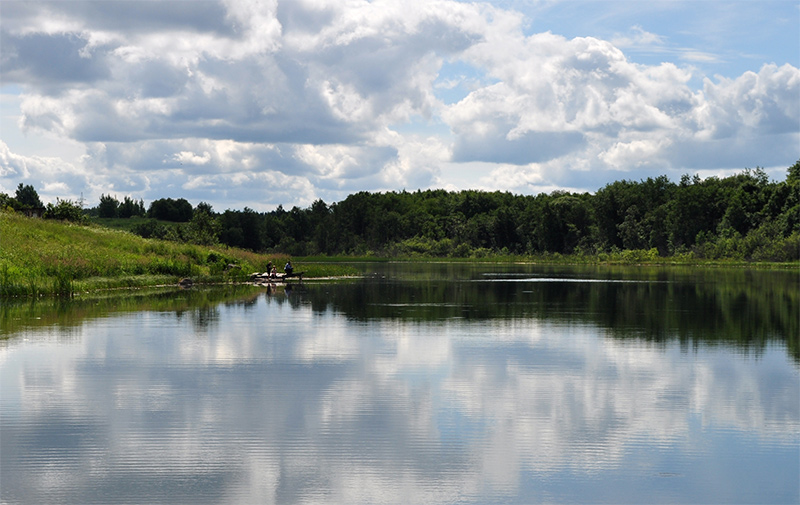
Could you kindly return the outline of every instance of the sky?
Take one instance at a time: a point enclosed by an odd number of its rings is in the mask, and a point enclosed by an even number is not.
[[[677,182],[683,174],[721,177],[761,166],[776,181],[800,158],[800,3],[796,0],[650,0],[502,0],[483,2],[447,0],[210,0],[4,1],[0,5],[0,191],[13,195],[18,184],[32,184],[46,203],[65,198],[96,206],[102,193],[149,201],[170,197],[210,203],[215,210],[307,207],[318,198],[330,204],[359,191],[478,190],[533,194],[558,190],[592,192],[615,180],[639,180],[664,175]]]

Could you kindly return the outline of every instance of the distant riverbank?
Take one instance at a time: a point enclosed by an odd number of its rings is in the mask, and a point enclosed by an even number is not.
[[[86,226],[57,221],[28,218],[14,212],[0,212],[0,297],[69,296],[92,291],[125,288],[137,288],[161,285],[176,285],[180,279],[191,278],[195,284],[245,283],[252,272],[265,272],[271,262],[280,270],[290,256],[281,253],[261,254],[224,246],[206,246],[143,238],[128,232],[97,226]],[[590,255],[574,254],[570,255],[550,254],[535,256],[521,256],[494,254],[468,258],[441,258],[422,255],[408,255],[400,257],[358,256],[307,256],[293,259],[297,271],[304,271],[304,279],[340,277],[358,273],[347,263],[396,261],[427,262],[657,265],[691,265],[760,268],[800,269],[800,262],[778,263],[698,259],[691,253],[667,257],[660,257],[656,249],[644,250],[626,250]]]
[[[513,255],[489,254],[479,257],[460,258],[454,257],[439,257],[420,255],[393,256],[393,257],[369,255],[363,256],[308,256],[295,258],[302,263],[330,263],[377,262],[470,263],[513,263],[567,265],[641,265],[727,267],[780,269],[796,269],[800,272],[800,261],[784,262],[750,261],[738,259],[709,259],[697,258],[692,252],[674,256],[659,256],[656,249],[650,250],[626,250],[607,253],[562,255],[557,253],[537,255]]]

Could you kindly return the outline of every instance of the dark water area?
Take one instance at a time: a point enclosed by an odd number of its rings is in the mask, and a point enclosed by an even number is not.
[[[800,503],[800,279],[797,272],[684,268],[568,267],[455,264],[367,264],[364,277],[343,282],[303,282],[272,290],[240,288],[147,291],[83,300],[4,303],[0,308],[0,503],[26,503]]]

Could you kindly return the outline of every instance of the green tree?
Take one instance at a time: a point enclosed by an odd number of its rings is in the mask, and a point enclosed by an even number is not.
[[[219,222],[214,215],[211,205],[201,202],[194,210],[193,216],[188,225],[187,235],[190,242],[202,245],[212,245],[219,243],[219,236],[220,226]]]
[[[162,198],[152,202],[147,213],[148,217],[161,220],[176,222],[189,222],[193,216],[193,209],[191,205],[187,200],[180,198],[175,200],[171,198]]]
[[[15,210],[19,210],[20,205],[18,201],[14,198],[5,193],[0,193],[0,211],[8,209]]]
[[[587,203],[588,195],[573,195],[566,192],[556,192],[547,197],[543,197],[543,206],[535,228],[535,236],[538,250],[544,252],[552,252],[572,254],[579,245],[583,247],[591,232],[591,210]]]
[[[50,219],[68,221],[82,224],[88,221],[80,205],[69,200],[61,200],[57,198],[56,206],[49,202],[43,217],[46,219]]]
[[[788,236],[793,233],[800,233],[800,159],[793,166],[788,169],[787,177],[784,183],[786,190],[786,195],[782,211],[778,219],[782,222],[784,236]]]
[[[15,198],[23,209],[32,209],[45,207],[40,199],[38,194],[32,185],[24,185],[20,183],[16,191]]]
[[[141,223],[140,223],[133,227],[132,232],[144,238],[153,238],[164,239],[167,235],[167,227],[155,220],[147,220]]]
[[[323,200],[319,199],[312,203],[309,215],[310,219],[310,224],[313,235],[312,239],[314,244],[315,252],[328,254],[332,252],[331,250],[332,220],[331,211]]]
[[[118,217],[119,206],[119,202],[114,196],[102,194],[100,198],[100,202],[98,206],[98,216],[101,218],[114,218]]]
[[[625,218],[621,224],[617,225],[624,249],[644,249],[647,245],[647,231],[642,221],[642,217],[637,205],[634,204],[626,209]]]
[[[219,223],[219,241],[224,244],[234,247],[249,249],[253,251],[261,251],[264,247],[264,235],[263,231],[265,221],[264,216],[247,207],[242,211],[227,210],[218,217]]]
[[[145,215],[145,211],[143,202],[141,199],[138,203],[129,196],[125,196],[122,203],[119,204],[118,211],[118,216],[121,218],[139,217]]]
[[[691,177],[684,175],[675,190],[675,196],[669,201],[667,216],[667,226],[671,247],[673,252],[693,246],[701,232],[714,234],[725,212],[727,192],[717,177],[710,177],[704,180],[696,175]]]
[[[762,169],[758,168],[754,171],[747,169],[742,173],[725,179],[719,183],[724,187],[726,206],[722,220],[719,226],[719,231],[724,234],[729,231],[745,235],[751,230],[758,227],[767,213],[763,212],[765,206],[768,202],[771,191],[767,175]]]
[[[790,249],[800,238],[800,160],[790,169],[786,182],[770,183],[760,168],[722,179],[685,175],[677,185],[664,176],[638,181],[618,181],[607,185],[594,195],[559,192],[529,196],[499,192],[427,190],[378,193],[358,192],[330,206],[318,199],[308,208],[277,209],[263,214],[248,209],[217,214],[219,242],[256,251],[273,250],[294,254],[401,253],[469,256],[493,251],[501,253],[598,252],[619,249],[644,249],[661,255],[692,250],[701,257],[790,258],[798,255]],[[159,206],[177,202],[166,198],[150,206],[153,216]],[[199,240],[186,232],[184,239]],[[200,219],[197,210],[191,219]]]

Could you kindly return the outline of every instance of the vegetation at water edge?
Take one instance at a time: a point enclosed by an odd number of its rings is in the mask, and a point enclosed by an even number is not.
[[[532,261],[559,263],[727,263],[782,262],[796,267],[800,258],[800,161],[788,168],[785,181],[770,181],[761,168],[723,178],[683,177],[675,184],[663,176],[640,181],[616,181],[591,194],[559,191],[536,195],[514,195],[502,192],[425,190],[416,192],[356,193],[331,206],[319,199],[308,208],[277,209],[263,214],[250,209],[215,212],[209,204],[201,202],[195,208],[185,199],[160,198],[148,206],[127,196],[121,202],[111,195],[101,195],[99,206],[89,209],[66,199],[44,205],[33,187],[19,184],[14,197],[0,193],[0,297],[43,294],[68,294],[93,289],[173,283],[177,278],[190,277],[202,282],[242,281],[252,271],[265,271],[269,262],[280,266],[290,257],[306,257],[306,277],[354,274],[346,266],[333,264],[335,258],[431,260]]]
[[[289,257],[278,254],[258,254],[248,251],[220,246],[206,246],[143,238],[130,233],[97,226],[87,226],[45,219],[31,219],[18,212],[0,212],[0,297],[33,296],[45,294],[70,295],[90,290],[175,284],[179,278],[189,277],[198,282],[242,282],[254,271],[265,271],[269,262],[282,266]],[[326,267],[322,265],[310,265],[305,269],[310,277],[354,272],[339,267]]]

